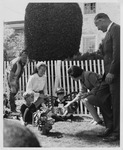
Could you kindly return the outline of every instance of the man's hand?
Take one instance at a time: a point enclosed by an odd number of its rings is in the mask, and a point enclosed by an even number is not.
[[[108,73],[106,76],[106,77],[105,81],[109,84],[111,84],[114,78],[114,74]]]

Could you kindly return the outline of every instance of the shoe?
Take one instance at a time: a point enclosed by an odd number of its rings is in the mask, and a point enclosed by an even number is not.
[[[100,120],[97,124],[98,125],[105,126],[105,125],[104,121]]]
[[[92,121],[91,124],[93,125],[97,125],[99,123],[96,121]]]
[[[91,120],[94,121],[90,124],[95,125],[99,125],[104,126],[104,123],[101,119],[99,122]]]
[[[113,135],[111,135],[111,136],[103,138],[103,141],[106,142],[114,142],[119,140],[119,136]]]
[[[56,136],[58,137],[56,138],[62,138],[64,136],[61,134]]]
[[[104,132],[102,133],[97,134],[98,137],[106,137],[110,135],[113,131],[112,128],[106,128]]]
[[[67,119],[71,119],[72,120],[73,119],[73,115],[72,114],[68,114],[70,115],[64,116],[64,120],[66,121]]]
[[[94,119],[90,121],[90,124],[92,124],[96,121]]]
[[[70,119],[72,120],[73,119],[73,115],[72,114],[67,118]]]
[[[14,111],[10,113],[10,115],[15,116],[19,116],[21,114],[19,112],[15,111]]]

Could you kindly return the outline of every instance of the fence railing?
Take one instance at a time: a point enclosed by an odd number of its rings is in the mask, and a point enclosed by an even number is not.
[[[84,61],[46,61],[47,67],[47,74],[46,72],[47,78],[47,90],[49,95],[55,95],[55,90],[57,86],[63,87],[65,89],[66,93],[67,94],[68,94],[75,91],[79,92],[80,86],[80,81],[74,81],[68,76],[67,71],[70,66],[74,65],[81,66],[81,68],[82,68],[87,71],[91,71],[95,72],[99,74],[103,74],[104,72],[104,64],[103,60],[88,60]],[[29,62],[25,67],[24,72],[21,77],[19,81],[20,83],[20,87],[19,91],[17,95],[17,99],[22,99],[24,93],[26,89],[26,85],[29,78],[29,77],[33,71],[35,66],[36,62]],[[3,88],[4,86],[4,92],[6,92],[6,79],[4,78],[5,72],[6,69],[9,64],[9,62],[8,61],[4,61],[3,74],[4,72],[3,77],[4,82]],[[78,110],[78,113],[83,113],[87,114],[88,113],[86,108],[83,106],[82,102],[80,102],[80,106]],[[99,110],[98,111],[99,113]]]

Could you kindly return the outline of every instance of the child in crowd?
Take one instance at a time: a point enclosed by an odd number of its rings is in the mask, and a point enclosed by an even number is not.
[[[72,113],[69,113],[69,109],[65,109],[64,107],[67,103],[67,101],[64,96],[65,92],[63,88],[61,87],[57,89],[56,94],[57,92],[57,97],[59,97],[55,100],[54,107],[54,114],[52,116],[53,120],[54,118],[56,122],[59,121],[66,121],[68,119],[72,119],[73,117]]]
[[[32,124],[32,121],[33,113],[37,111],[36,110],[40,108],[40,107],[44,107],[42,108],[47,109],[47,106],[45,104],[44,99],[38,98],[37,101],[34,102],[34,93],[32,92],[25,92],[23,96],[25,100],[25,104],[22,104],[20,111],[21,111],[23,121],[28,124]]]

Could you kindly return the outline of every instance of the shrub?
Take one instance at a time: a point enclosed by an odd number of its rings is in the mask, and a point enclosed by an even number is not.
[[[27,6],[26,10],[25,19],[25,43],[29,58],[32,59],[39,61],[44,60],[63,60],[69,57],[73,57],[73,55],[77,54],[79,50],[80,43],[82,31],[82,13],[80,8],[78,4],[76,3],[29,3]]]
[[[87,60],[92,60],[103,59],[103,57],[99,52],[95,52],[91,53],[87,52],[83,54],[79,53],[78,54],[73,56],[73,58],[67,60],[84,60],[82,61]]]

